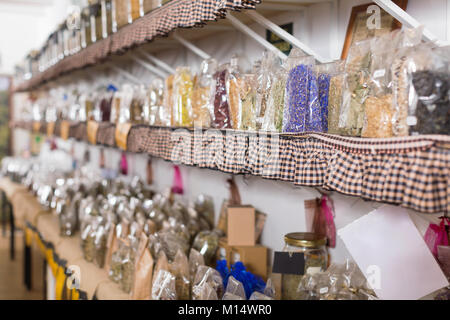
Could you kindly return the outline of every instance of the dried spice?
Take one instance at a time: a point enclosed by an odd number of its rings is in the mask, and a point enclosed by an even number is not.
[[[308,105],[309,93],[309,80],[312,73],[312,67],[302,64],[291,69],[289,72],[286,83],[286,89],[285,104],[283,126],[283,132],[304,132],[306,129],[306,120],[309,107]]]
[[[143,9],[141,6],[141,0],[130,0],[130,4],[129,4],[131,8],[130,12],[129,23],[137,19],[142,15],[143,15]]]
[[[286,72],[281,69],[275,77],[273,85],[271,87],[267,105],[267,108],[262,127],[262,130],[273,132],[282,132],[283,114],[285,101],[286,77]]]
[[[319,74],[318,81],[318,92],[320,108],[320,116],[319,114],[321,124],[320,131],[323,132],[328,132],[328,115],[329,95],[329,91],[331,75],[327,74]]]
[[[450,76],[448,73],[444,73],[426,70],[428,71],[419,71],[412,74],[412,82],[418,97],[418,101],[415,112],[415,116],[417,120],[416,125],[411,127],[412,133],[425,134],[450,134],[450,104],[449,100]]]
[[[165,120],[165,124],[163,120],[164,125],[170,126],[174,126],[174,111],[173,107],[174,103],[173,97],[174,75],[169,75],[165,80],[164,106],[166,116],[168,117]]]
[[[215,260],[216,253],[219,243],[219,237],[217,233],[213,231],[209,231],[205,230],[198,233],[194,240],[192,247],[196,250],[203,255],[206,264],[212,265],[214,258]]]
[[[219,71],[214,74],[215,85],[214,102],[214,110],[213,127],[220,129],[232,128],[230,114],[228,99],[226,84],[227,75],[228,71],[226,66],[222,66]]]
[[[211,105],[211,100],[213,92],[214,86],[213,74],[217,71],[217,61],[213,59],[209,59],[202,62],[200,74],[195,78],[192,99],[192,104],[193,118],[194,126],[199,127],[211,127],[211,113],[213,108]]]
[[[340,122],[340,127],[345,129],[345,133],[354,136],[360,136],[364,121],[364,110],[363,105],[369,94],[369,83],[370,79],[369,74],[371,60],[370,47],[370,41],[363,41],[352,47],[348,57],[345,69],[347,74],[345,84],[343,98],[343,104],[341,109]]]
[[[143,10],[144,14],[146,14],[152,10],[158,7],[159,6],[154,6],[154,4],[155,0],[143,0]]]
[[[105,261],[107,246],[106,248],[108,233],[109,230],[105,227],[101,226],[98,231],[96,235],[95,242],[95,248],[96,252],[95,255],[95,259],[96,265],[100,267],[101,268],[103,268]]]
[[[131,0],[113,0],[115,5],[115,16],[116,28],[119,29],[124,26],[128,24],[128,9],[129,1]]]
[[[189,268],[189,264],[188,260],[186,256],[180,249],[177,253],[173,262],[169,267],[170,271],[175,277],[175,284],[177,296],[177,299],[182,300],[189,300],[190,296],[190,285]]]
[[[252,74],[245,74],[240,82],[239,92],[239,96],[241,108],[241,117],[239,123],[240,123],[238,128],[242,130],[257,130],[256,104],[255,76]]]
[[[340,110],[342,102],[343,86],[344,78],[344,74],[338,74],[330,79],[329,93],[328,104],[328,133],[333,134],[342,134],[342,131],[339,125]]]
[[[193,80],[191,74],[190,69],[186,67],[178,67],[174,79],[174,121],[176,126],[181,126],[188,127],[192,126],[192,102]]]
[[[365,117],[364,126],[362,130],[361,136],[369,138],[385,138],[392,137],[392,96],[391,94],[378,97],[368,97],[364,104],[364,111]]]
[[[238,77],[241,76],[235,73],[230,75],[227,84],[228,90],[229,106],[231,125],[233,129],[239,129],[241,125],[240,122],[242,110],[241,102],[240,97],[240,88],[244,85],[244,81]]]

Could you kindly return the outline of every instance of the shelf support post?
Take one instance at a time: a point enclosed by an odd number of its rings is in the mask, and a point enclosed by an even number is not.
[[[201,49],[199,48],[189,41],[180,36],[179,34],[175,33],[173,35],[174,39],[175,39],[178,41],[184,46],[200,57],[204,60],[212,58],[209,55]]]
[[[283,60],[287,58],[285,54],[262,37],[235,17],[230,13],[228,13],[227,16],[227,20],[237,29],[256,41],[264,47],[278,55]]]
[[[130,55],[130,58],[137,63],[149,71],[158,76],[164,78],[166,77],[166,74],[154,66],[138,57],[134,55]]]
[[[404,25],[408,27],[415,28],[421,26],[420,22],[419,22],[402,9],[396,4],[390,0],[374,0],[375,3]],[[425,28],[423,31],[423,37],[427,40],[435,43],[439,45],[443,45],[443,42],[436,37],[432,32]]]
[[[155,64],[166,71],[171,74],[175,73],[175,69],[174,69],[167,64],[163,61],[148,53],[141,49],[139,49],[138,52],[139,52],[146,58]]]
[[[142,81],[127,71],[124,70],[114,65],[111,65],[111,68],[120,74],[132,81],[138,84],[142,84]]]

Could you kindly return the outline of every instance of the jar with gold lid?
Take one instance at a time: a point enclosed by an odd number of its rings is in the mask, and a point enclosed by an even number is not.
[[[304,274],[312,274],[326,270],[328,262],[328,255],[326,247],[327,238],[313,233],[307,233],[297,232],[286,234],[284,237],[285,245],[283,249],[284,252],[295,253],[303,253],[305,262],[304,269],[301,273]],[[288,274],[282,274],[282,300],[296,300],[300,299],[300,295],[297,291],[298,286],[304,275]]]

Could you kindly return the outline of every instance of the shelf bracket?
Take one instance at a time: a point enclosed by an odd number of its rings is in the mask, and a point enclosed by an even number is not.
[[[138,52],[139,52],[145,57],[156,65],[163,69],[170,74],[174,74],[175,73],[175,69],[174,69],[167,64],[163,61],[148,53],[141,49],[139,49]]]
[[[408,27],[415,28],[421,26],[421,23],[411,16],[397,5],[390,0],[374,0],[375,3],[404,25]],[[423,37],[427,40],[435,43],[438,45],[443,45],[444,43],[435,36],[432,32],[425,28],[423,31]]]
[[[130,58],[134,61],[139,64],[146,69],[154,74],[155,74],[160,77],[165,78],[167,75],[165,73],[149,63],[134,55],[130,55]]]
[[[316,60],[322,63],[330,62],[331,60],[325,59],[319,55],[312,49],[308,46],[280,27],[260,14],[255,11],[247,11],[245,14],[251,17],[254,21],[268,29],[292,45],[300,49],[310,56],[314,56]]]
[[[132,81],[136,83],[137,84],[142,84],[142,81],[127,71],[124,70],[114,65],[111,65],[111,68],[120,74]]]
[[[229,12],[227,15],[227,20],[237,29],[256,41],[268,50],[272,51],[276,54],[283,60],[287,58],[287,56],[277,48],[270,43],[250,28],[235,17]]]
[[[175,33],[173,35],[174,39],[175,39],[179,42],[184,46],[200,57],[204,60],[209,59],[212,57],[209,55],[201,49],[199,48],[189,41],[180,36],[179,34]]]

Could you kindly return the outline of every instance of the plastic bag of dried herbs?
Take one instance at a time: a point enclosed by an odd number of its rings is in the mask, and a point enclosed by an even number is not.
[[[278,57],[274,52],[265,50],[261,59],[260,68],[253,69],[253,72],[256,76],[256,120],[258,130],[262,129],[263,124],[266,112],[267,112],[267,105],[269,98],[271,89],[273,85],[274,81],[274,76],[276,71],[279,67],[281,63],[280,59]]]
[[[211,125],[211,115],[213,111],[212,98],[214,91],[214,86],[215,82],[213,76],[217,70],[218,65],[216,60],[211,58],[203,61],[201,65],[200,72],[195,79],[192,98],[193,123],[195,127],[202,127],[209,128]]]
[[[415,118],[415,125],[411,126],[411,130],[412,134],[444,134],[446,135],[450,133],[450,99],[449,95],[450,85],[450,73],[428,70],[424,71],[420,71],[412,73],[412,81],[417,97],[417,105],[415,108],[415,114],[408,117]]]
[[[139,240],[138,238],[133,236],[129,236],[126,242],[121,255],[122,259],[121,264],[121,272],[122,274],[120,280],[120,286],[123,291],[127,293],[131,291],[133,283],[135,270],[135,261],[137,250],[138,250]]]
[[[371,63],[370,40],[365,40],[354,44],[350,49],[346,62],[345,70],[346,74],[343,95],[343,101],[340,113],[339,127],[343,129],[343,133],[353,136],[360,136],[364,120],[364,103],[369,94],[370,68]]]
[[[169,266],[170,272],[175,276],[176,280],[176,288],[177,298],[180,300],[189,300],[190,296],[190,286],[189,267],[189,263],[185,253],[180,250],[178,250],[173,262]]]
[[[192,247],[198,251],[204,258],[206,265],[213,265],[216,256],[216,252],[218,248],[219,244],[219,239],[220,237],[218,233],[219,232],[206,230],[198,233],[194,240]]]
[[[194,208],[201,217],[205,218],[208,222],[211,228],[214,226],[215,217],[214,202],[212,197],[207,195],[201,194],[200,193],[195,200],[194,204]]]
[[[269,92],[266,110],[263,120],[261,130],[265,131],[274,132],[282,132],[283,114],[285,101],[285,97],[287,73],[284,67],[279,66],[275,71],[273,79],[273,83],[271,87]]]
[[[144,106],[146,102],[148,95],[147,89],[142,85],[138,86],[137,85],[134,89],[133,96],[130,107],[130,119],[132,123],[139,124],[144,122]]]
[[[242,130],[250,130],[255,131],[258,129],[257,118],[257,108],[256,93],[257,85],[256,78],[255,74],[251,73],[242,75],[238,91],[241,109],[238,128]]]
[[[118,119],[118,123],[126,123],[131,121],[131,105],[132,103],[135,90],[132,85],[128,84],[124,84],[121,89],[121,97],[119,109]]]
[[[89,262],[93,262],[95,258],[95,252],[96,254],[95,246],[95,242],[96,234],[102,221],[102,217],[93,217],[90,222],[86,226],[82,232],[81,236],[84,259]]]
[[[191,248],[189,256],[189,271],[191,284],[194,280],[194,278],[197,273],[198,268],[203,265],[205,265],[203,255],[202,255],[196,250],[192,248]]]
[[[174,80],[175,76],[174,75],[170,75],[165,79],[164,94],[163,111],[162,114],[164,115],[161,119],[161,125],[166,126],[174,126],[174,114],[173,116],[174,108]]]
[[[241,62],[241,58],[237,55],[233,55],[228,65],[228,69],[225,76],[226,84],[226,91],[228,99],[229,113],[229,126],[225,126],[225,128],[240,129],[240,122],[242,114],[242,108],[240,96],[240,91],[243,84],[242,73],[240,66]]]
[[[410,76],[412,72],[422,70],[432,61],[430,44],[421,44],[423,28],[411,29],[403,28],[400,38],[399,48],[394,56],[390,70],[392,81],[393,105],[393,132],[394,136],[407,136],[409,133],[409,127],[407,123],[407,118],[410,113],[410,91],[411,87]]]
[[[192,104],[193,82],[193,77],[191,71],[188,67],[178,67],[175,72],[173,91],[174,89],[174,123],[176,126],[191,127],[192,125]]]
[[[213,289],[218,299],[221,299],[224,293],[223,283],[222,278],[217,270],[206,266],[200,266],[194,279],[192,290],[192,300],[199,300],[204,299],[204,286],[207,284]]]
[[[342,134],[342,130],[339,126],[340,111],[342,103],[343,95],[343,89],[345,77],[344,70],[344,61],[337,61],[336,64],[335,72],[331,74],[328,97],[328,133],[333,134]]]
[[[293,49],[285,63],[286,68],[288,72],[286,83],[285,104],[283,115],[283,132],[290,132],[294,133],[307,131],[309,123],[308,117],[310,108],[310,99],[315,97],[314,91],[312,96],[310,96],[311,81],[315,62],[315,57],[307,56],[299,49]]]
[[[175,276],[168,271],[161,269],[155,274],[153,283],[151,291],[152,291],[151,298],[152,296],[152,300],[177,300],[176,287],[176,280]]]
[[[148,91],[148,96],[146,100],[146,104],[144,104],[144,108],[143,112],[144,116],[144,123],[160,126],[167,122],[167,120],[169,117],[164,106],[164,82],[161,78],[156,78],[152,80],[152,81]]]
[[[215,86],[213,100],[213,108],[214,106],[212,117],[212,127],[219,129],[225,129],[232,128],[232,121],[230,109],[230,105],[231,101],[227,92],[227,80],[229,77],[230,64],[220,65],[217,72],[213,76],[215,82]]]
[[[370,77],[369,84],[370,92],[364,103],[364,122],[361,134],[362,137],[375,138],[387,138],[393,136],[392,123],[393,123],[392,90],[392,75],[389,71],[393,61],[393,58],[400,42],[400,32],[393,32],[382,36],[374,38],[370,41],[371,49],[371,63],[369,73]]]
[[[232,296],[231,298],[237,297],[240,300],[246,300],[246,296],[243,284],[232,276],[230,276],[227,283],[226,290],[224,295],[223,300],[234,300],[232,299],[224,299],[227,294]]]

